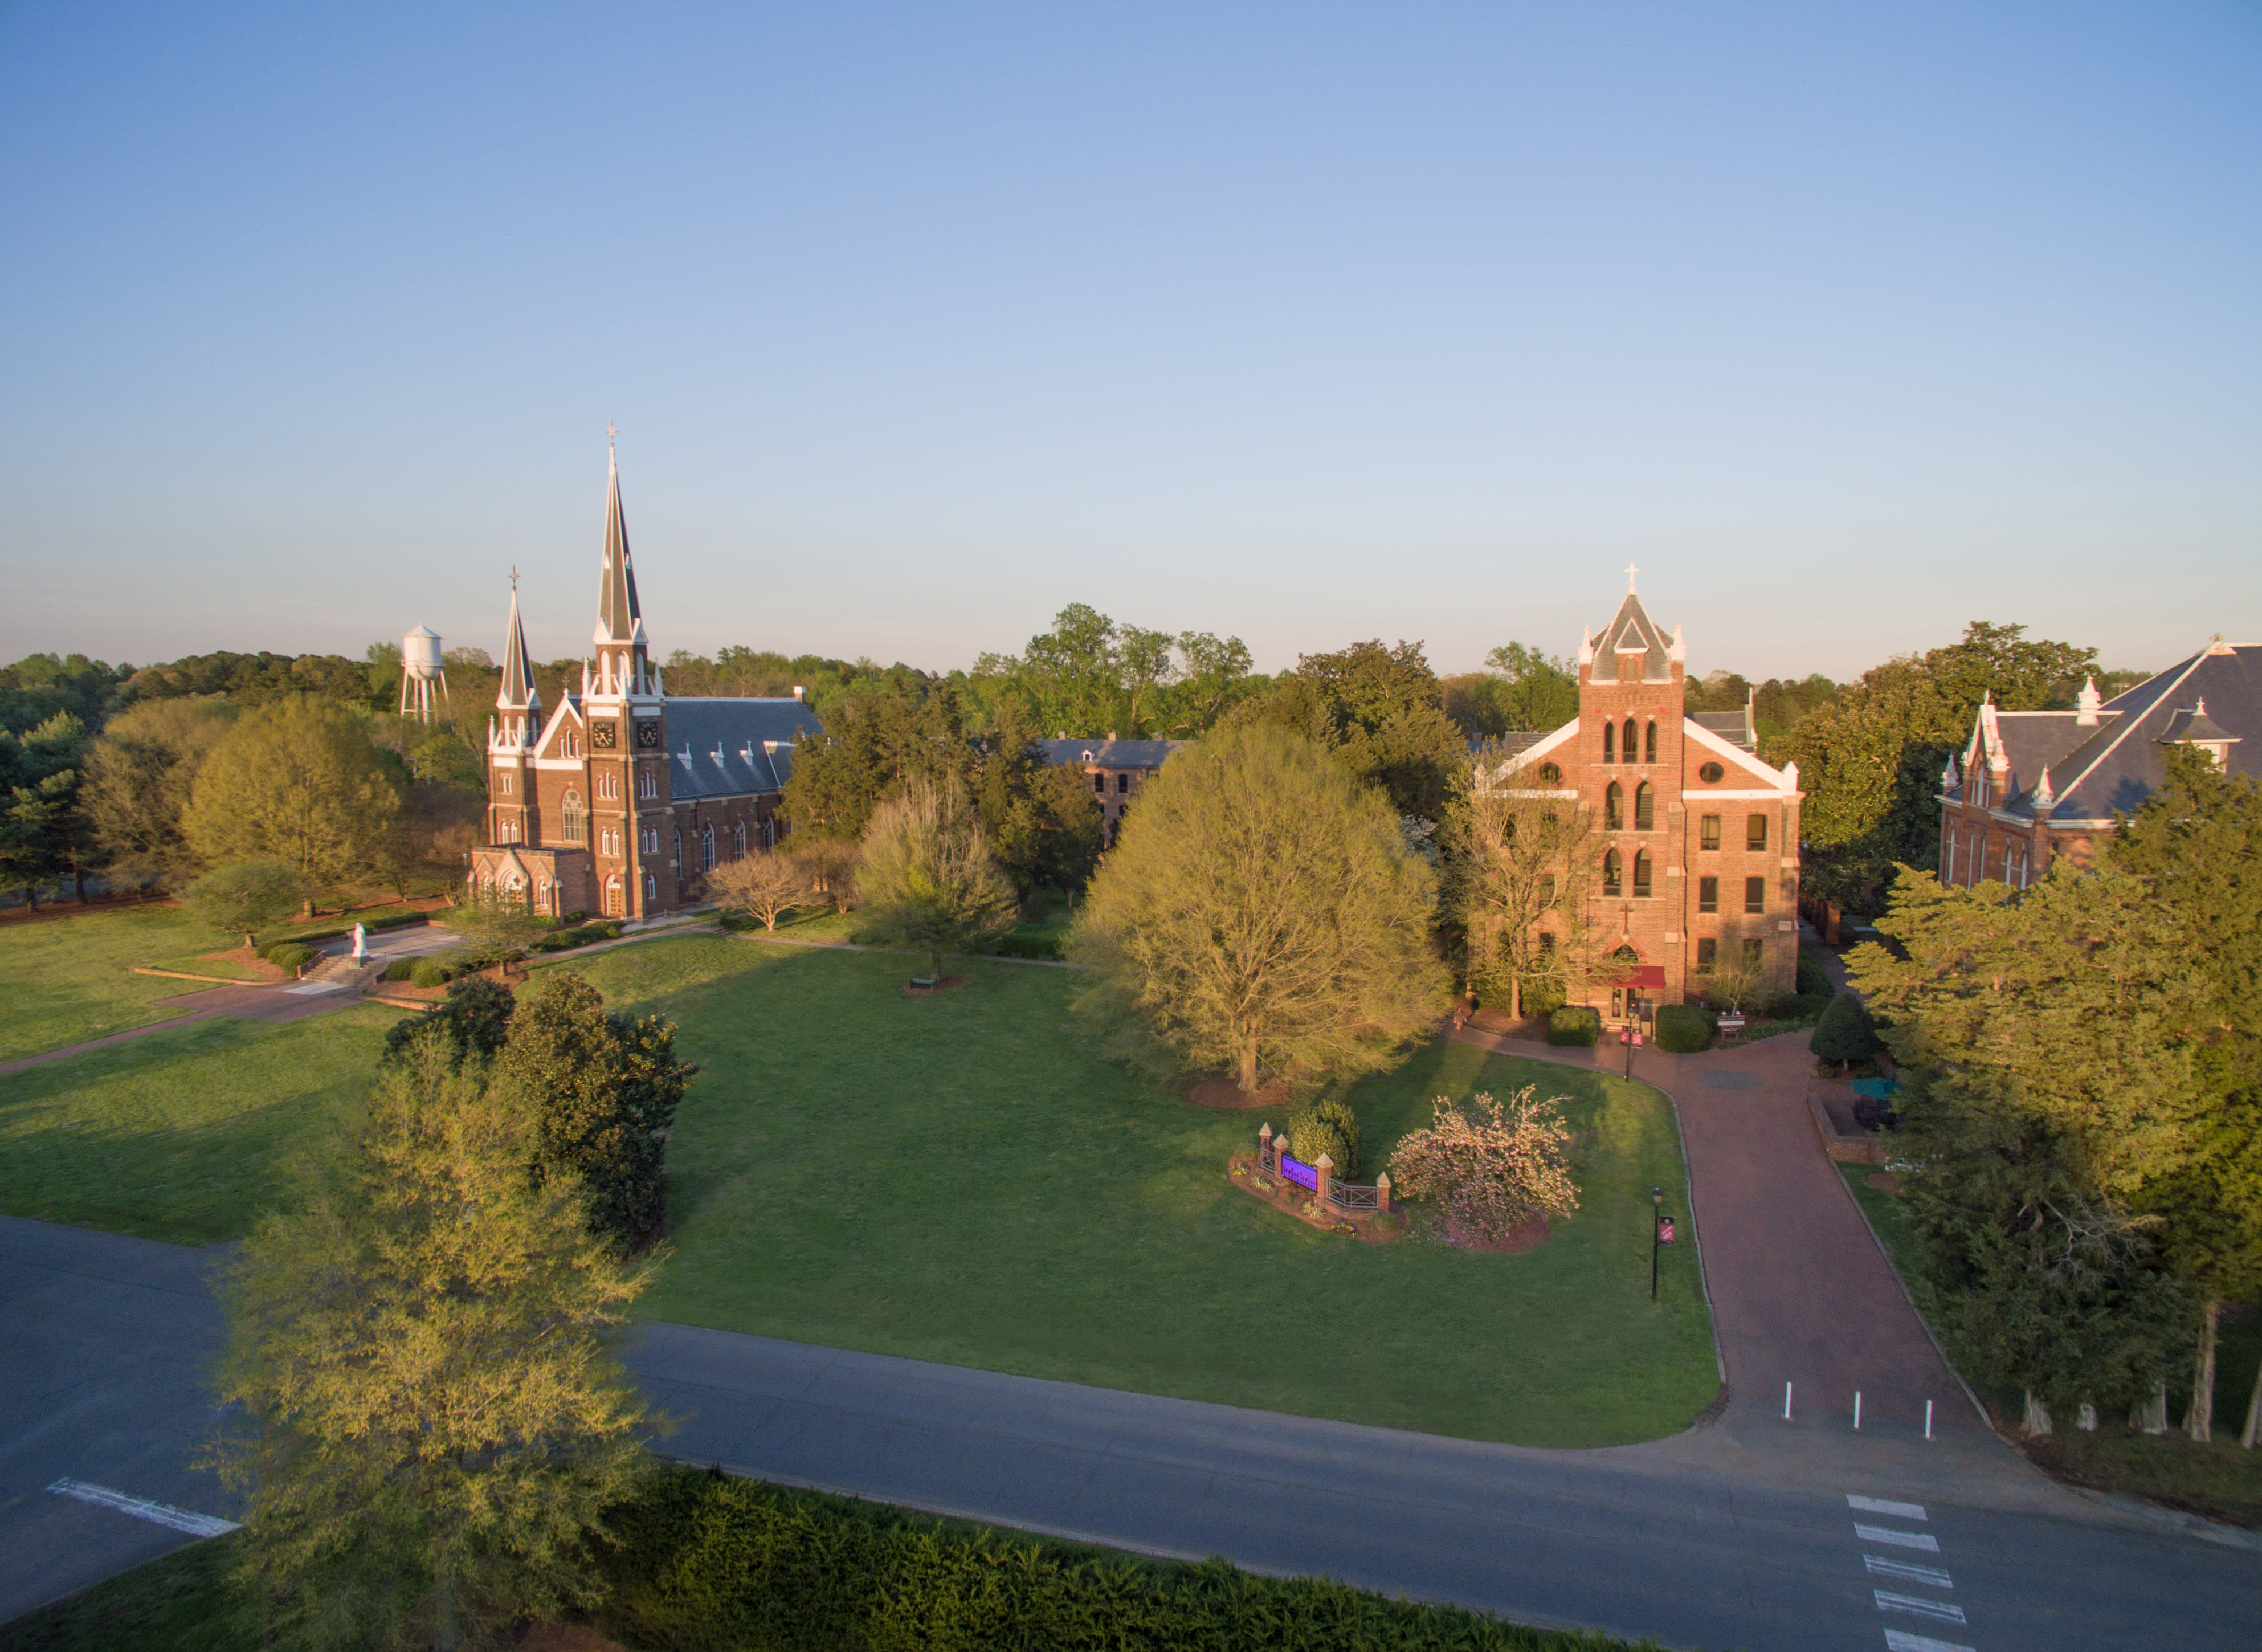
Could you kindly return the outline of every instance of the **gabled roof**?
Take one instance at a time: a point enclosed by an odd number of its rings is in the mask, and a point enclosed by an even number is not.
[[[807,703],[789,698],[668,697],[664,703],[671,758],[671,796],[678,801],[779,791],[791,775],[792,747],[798,739],[822,736],[822,725]]]
[[[1631,587],[1615,616],[1599,636],[1589,639],[1592,660],[1591,682],[1605,682],[1640,681],[1662,682],[1670,680],[1670,665],[1675,645],[1650,619]]]
[[[594,640],[600,643],[636,641],[641,638],[640,612],[622,503],[616,457],[609,465],[609,479],[606,534]]]
[[[1057,766],[1087,763],[1096,767],[1158,771],[1171,754],[1186,742],[1158,739],[1125,739],[1061,738],[1039,741],[1048,763]]]

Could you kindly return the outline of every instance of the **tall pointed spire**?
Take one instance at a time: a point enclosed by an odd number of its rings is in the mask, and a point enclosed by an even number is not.
[[[535,712],[541,703],[529,652],[525,640],[516,593],[517,572],[514,569],[501,686],[496,703],[500,710]]]
[[[639,607],[620,491],[616,452],[611,443],[615,431],[609,426],[609,480],[606,531],[598,613],[594,640],[600,644],[642,641]]]

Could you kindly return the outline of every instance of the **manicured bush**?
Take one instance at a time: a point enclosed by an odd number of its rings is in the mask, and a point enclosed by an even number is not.
[[[1815,997],[1826,999],[1833,995],[1834,990],[1819,961],[1809,949],[1801,947],[1797,957],[1796,991],[1799,995]]]
[[[1314,1165],[1323,1151],[1331,1158],[1333,1176],[1350,1180],[1358,1175],[1361,1142],[1359,1125],[1354,1111],[1344,1101],[1330,1099],[1315,1101],[1290,1114],[1286,1127],[1293,1158]]]
[[[1811,1050],[1818,1061],[1839,1064],[1870,1059],[1881,1052],[1883,1047],[1865,1004],[1855,993],[1841,993],[1832,999],[1812,1035]]]
[[[409,977],[412,985],[421,989],[445,985],[450,977],[448,966],[436,959],[421,957],[413,963]]]
[[[1546,1037],[1547,1043],[1560,1046],[1593,1046],[1597,1042],[1601,1030],[1600,1011],[1591,1006],[1567,1006],[1556,1009],[1549,1018]]]
[[[1706,1011],[1694,1005],[1663,1005],[1658,1009],[1655,1019],[1657,1047],[1672,1053],[1693,1053],[1709,1049],[1717,1030],[1713,1017]]]
[[[410,979],[415,960],[405,957],[393,959],[386,964],[383,977],[387,982],[403,982]]]
[[[1567,989],[1560,977],[1549,976],[1525,980],[1523,986],[1523,1014],[1532,1019],[1550,1018],[1567,1003]]]
[[[266,961],[278,968],[294,975],[316,956],[314,949],[299,941],[287,941],[278,942],[268,949],[265,954]]]
[[[991,949],[996,956],[1024,959],[1056,960],[1063,956],[1062,938],[1058,931],[1013,931],[1003,935]]]
[[[1769,999],[1761,1007],[1763,1014],[1772,1020],[1787,1022],[1812,1021],[1820,1016],[1833,999],[1831,994],[1783,993]]]
[[[827,1496],[675,1468],[608,1519],[618,1543],[606,1552],[613,1596],[600,1620],[606,1631],[630,1643],[657,1648],[763,1648],[767,1652],[868,1652],[901,1646],[1049,1648],[1067,1652],[1135,1648],[1202,1648],[1207,1652],[1250,1652],[1287,1646],[1315,1652],[1605,1652],[1624,1642],[1513,1625],[1464,1610],[1395,1600],[1326,1578],[1278,1579],[1245,1574],[1220,1558],[1196,1564],[1149,1561]]]

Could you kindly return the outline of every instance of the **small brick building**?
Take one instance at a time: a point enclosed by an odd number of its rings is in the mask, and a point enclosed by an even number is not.
[[[823,732],[814,714],[798,699],[666,696],[659,669],[651,662],[632,568],[616,462],[609,471],[606,532],[593,657],[584,663],[581,686],[545,718],[522,626],[514,580],[500,694],[489,730],[486,840],[473,851],[470,882],[526,899],[534,910],[555,915],[577,911],[635,920],[673,910],[695,898],[705,869],[774,845],[782,827],[775,817],[796,742]]]
[[[2217,638],[2200,652],[2107,703],[2087,682],[2071,711],[2008,711],[1983,702],[1966,747],[1941,775],[1939,876],[1946,884],[1970,887],[1987,879],[2025,889],[2062,855],[2086,865],[2100,839],[2114,832],[2115,812],[2134,813],[2165,780],[2167,751],[2179,745],[2195,746],[2233,775],[2262,775],[2262,645],[2230,645]]]
[[[1648,617],[1630,581],[1628,595],[1599,636],[1588,631],[1578,654],[1580,716],[1552,732],[1510,735],[1498,779],[1591,812],[1603,839],[1603,864],[1588,918],[1605,950],[1631,952],[1632,981],[1587,994],[1608,1020],[1625,1020],[1638,1005],[1695,1001],[1726,947],[1752,956],[1761,970],[1758,999],[1796,988],[1800,788],[1795,763],[1779,770],[1759,759],[1750,711],[1689,715],[1684,709],[1685,650],[1679,626],[1668,638]]]

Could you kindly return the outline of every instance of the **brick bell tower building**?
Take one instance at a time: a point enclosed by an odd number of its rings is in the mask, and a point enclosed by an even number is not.
[[[1501,779],[1591,812],[1602,842],[1602,865],[1588,918],[1596,943],[1631,966],[1632,980],[1583,994],[1608,1020],[1624,1021],[1642,1004],[1696,1002],[1724,960],[1751,961],[1760,971],[1754,1002],[1793,990],[1797,980],[1799,789],[1796,764],[1776,769],[1759,759],[1750,711],[1690,715],[1684,711],[1685,647],[1679,625],[1668,638],[1650,620],[1635,592],[1632,567],[1627,595],[1601,634],[1587,631],[1578,655],[1580,716],[1547,734],[1510,735]]]
[[[799,699],[668,696],[651,657],[629,547],[616,457],[609,463],[605,537],[592,655],[582,663],[581,685],[545,718],[513,582],[501,678],[487,745],[489,790],[486,842],[473,851],[469,882],[483,891],[502,892],[551,916],[574,912],[642,920],[697,900],[706,870],[773,846],[784,826],[776,813],[796,743],[823,734],[818,720]]]

